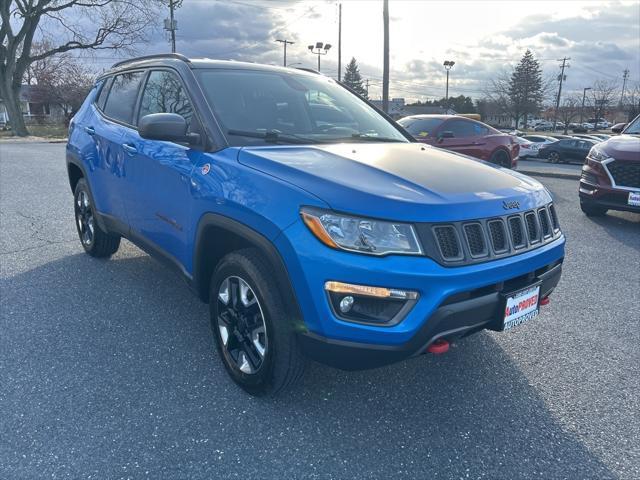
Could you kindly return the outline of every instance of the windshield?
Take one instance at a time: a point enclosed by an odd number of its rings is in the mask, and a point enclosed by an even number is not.
[[[270,143],[287,144],[381,141],[409,142],[400,132],[373,108],[331,79],[320,75],[310,75],[302,73],[237,69],[206,69],[197,71],[200,83],[230,145],[239,146],[258,145]]]
[[[625,129],[622,133],[627,134],[640,135],[640,116],[637,116]]]

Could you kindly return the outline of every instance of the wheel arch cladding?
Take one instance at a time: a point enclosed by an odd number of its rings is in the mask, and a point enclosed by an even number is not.
[[[80,167],[74,163],[68,162],[67,167],[69,182],[72,192],[75,192],[75,188],[78,182],[81,178],[85,177],[84,173]]]
[[[208,213],[203,216],[198,225],[195,242],[194,255],[194,272],[193,279],[197,294],[204,303],[208,302],[209,284],[214,271],[219,262],[226,254],[245,248],[255,248],[260,253],[271,268],[283,302],[290,320],[297,325],[304,325],[300,308],[287,270],[280,254],[271,241],[258,232],[247,226],[228,217],[212,213]]]

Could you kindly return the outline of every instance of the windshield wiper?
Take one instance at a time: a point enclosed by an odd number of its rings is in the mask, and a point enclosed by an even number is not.
[[[279,143],[294,143],[299,144],[320,143],[316,140],[294,134],[287,134],[275,129],[263,131],[250,131],[231,129],[226,131],[228,135],[241,136],[252,138],[264,139],[266,142]]]
[[[354,133],[350,138],[364,141],[379,142],[402,142],[402,140],[397,138],[385,137],[376,136],[358,133]]]

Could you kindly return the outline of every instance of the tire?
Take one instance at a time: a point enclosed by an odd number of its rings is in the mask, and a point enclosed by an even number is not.
[[[252,396],[273,395],[292,387],[302,379],[306,360],[301,353],[293,326],[288,316],[280,292],[287,290],[274,282],[271,270],[258,250],[250,248],[237,251],[226,255],[217,266],[210,283],[210,319],[217,349],[225,367],[232,380]]]
[[[609,210],[605,207],[600,206],[589,203],[588,202],[580,201],[580,207],[584,214],[590,217],[595,217],[604,216],[607,212]]]
[[[77,182],[74,192],[74,211],[76,228],[82,245],[86,253],[97,258],[107,258],[114,254],[119,248],[121,237],[117,235],[110,234],[102,229],[96,220],[93,198],[87,184],[86,179],[82,178]]]
[[[558,152],[553,151],[548,154],[548,161],[555,164],[559,163],[562,161],[561,156]]]
[[[491,163],[498,165],[504,168],[511,168],[511,160],[509,154],[502,150],[499,150],[492,155],[490,159]]]

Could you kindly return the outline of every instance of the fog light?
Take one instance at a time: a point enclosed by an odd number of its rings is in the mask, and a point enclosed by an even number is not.
[[[339,307],[341,312],[344,313],[348,313],[351,309],[353,305],[355,299],[351,296],[345,296],[340,302]]]
[[[407,314],[417,302],[418,292],[391,288],[351,284],[333,281],[327,281],[325,287],[333,312],[342,320],[359,323],[373,324],[390,326],[398,323],[404,319]]]

